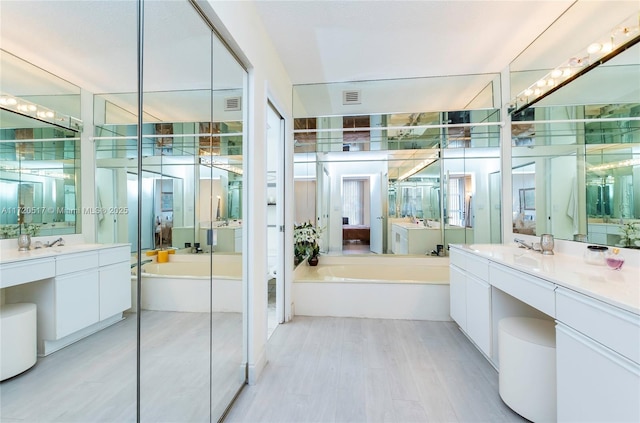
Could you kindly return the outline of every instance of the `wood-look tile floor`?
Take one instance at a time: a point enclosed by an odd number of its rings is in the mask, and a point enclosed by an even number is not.
[[[225,419],[225,423],[248,422],[296,422],[519,422],[526,421],[506,406],[498,395],[498,374],[452,322],[436,322],[343,318],[296,317],[292,322],[278,326],[268,344],[269,361],[256,385],[245,387]]]
[[[143,311],[141,326],[141,422],[209,422],[211,413],[220,416],[244,381],[242,329],[242,315],[238,313],[187,313]],[[40,358],[33,368],[0,384],[0,422],[67,422],[90,423],[97,422],[120,423],[136,421],[136,314],[130,314],[124,320],[45,357]]]

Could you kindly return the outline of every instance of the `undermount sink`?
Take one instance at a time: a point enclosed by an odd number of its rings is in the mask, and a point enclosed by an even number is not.
[[[523,253],[528,250],[522,250],[515,246],[510,245],[498,244],[473,244],[468,246],[468,248],[476,252],[486,255],[490,256],[494,256],[498,254],[502,255],[506,254]]]
[[[532,255],[529,250],[521,255],[514,257],[514,262],[519,265],[525,266],[534,269],[539,269],[541,263],[540,258]]]

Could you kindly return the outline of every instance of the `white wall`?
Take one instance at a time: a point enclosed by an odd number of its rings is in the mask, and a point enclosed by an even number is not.
[[[268,272],[267,259],[267,202],[264,178],[266,171],[267,100],[271,101],[286,121],[287,151],[286,163],[290,163],[285,170],[285,198],[292,198],[293,193],[292,162],[293,153],[291,92],[292,84],[272,45],[253,4],[249,2],[211,1],[198,1],[205,14],[249,70],[247,111],[248,121],[244,146],[245,172],[244,176],[245,196],[243,202],[246,206],[244,213],[243,258],[247,274],[243,276],[248,279],[248,306],[246,315],[249,320],[247,360],[249,368],[249,383],[254,384],[267,361],[266,351],[267,329],[267,291],[266,276]],[[293,229],[287,227],[285,234],[285,257],[293,259]],[[285,276],[287,297],[290,298],[292,274],[288,272]],[[293,203],[285,211],[285,221],[293,221]],[[290,299],[285,298],[285,318],[290,319]]]

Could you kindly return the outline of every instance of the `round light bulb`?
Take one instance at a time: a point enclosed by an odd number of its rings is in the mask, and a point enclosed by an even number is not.
[[[602,48],[602,52],[605,53],[611,53],[609,52],[613,51],[613,44],[610,42],[606,42],[608,43],[603,44]]]
[[[564,77],[568,77],[571,76],[571,72],[570,68],[566,68],[562,73],[563,78]]]
[[[540,87],[544,87],[546,85],[546,81],[544,79],[537,81],[537,86]]]
[[[593,54],[598,52],[602,50],[603,47],[602,44],[598,43],[592,43],[592,44],[588,46],[587,51],[589,54]]]
[[[524,91],[524,95],[527,96],[529,96],[533,94],[533,90],[529,89],[527,89]]]
[[[557,78],[561,76],[562,74],[562,70],[560,69],[555,69],[551,72],[551,76],[554,78]]]
[[[534,94],[537,96],[541,94],[542,91],[541,90],[537,88],[537,89],[534,90]]]
[[[33,112],[37,110],[37,107],[34,105],[31,105],[27,106],[28,111],[29,111]]]
[[[547,86],[550,86],[551,87],[555,85],[555,81],[553,79],[549,79],[547,82]]]

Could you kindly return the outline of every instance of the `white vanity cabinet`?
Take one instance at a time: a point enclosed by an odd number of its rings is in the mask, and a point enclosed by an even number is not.
[[[54,307],[55,333],[49,334],[49,339],[60,339],[72,333],[98,322],[99,318],[99,302],[98,251],[84,253],[70,254],[56,257],[56,267]]]
[[[220,226],[218,227],[214,227],[215,246],[213,247],[215,252],[242,252],[242,226]],[[200,229],[200,241],[202,246],[207,245],[207,235],[208,229]]]
[[[436,244],[439,243],[440,235],[439,231],[428,229],[420,225],[404,223],[397,223],[392,225],[392,251],[396,254],[406,255],[409,254],[426,254],[436,249]],[[431,236],[430,235],[437,236],[437,239]]]
[[[634,363],[599,343],[559,322],[556,328],[557,404],[558,422],[626,422],[635,423],[640,421],[640,372],[638,363]]]
[[[467,328],[466,281],[467,273],[453,264],[450,267],[450,316],[464,332]],[[460,253],[454,253],[452,250],[451,258]]]
[[[556,293],[558,322],[556,333],[557,354],[558,412],[558,421],[593,421],[640,422],[640,316],[558,286]]]
[[[131,308],[130,256],[129,248],[125,246],[107,249],[100,251],[99,260],[99,320],[104,320],[119,313]]]
[[[5,303],[31,302],[37,304],[37,324],[38,354],[47,355],[122,319],[122,312],[131,307],[130,278],[130,249],[129,245],[103,246],[93,245],[89,247],[62,247],[58,250],[34,252],[32,256],[23,255],[16,260],[1,264],[3,294]]]
[[[56,276],[55,285],[55,297],[54,301],[55,307],[54,315],[55,319],[55,334],[49,339],[60,339],[77,331],[98,322],[99,320],[99,296],[98,273],[96,269],[90,271],[80,272],[60,276]]]
[[[490,268],[490,275],[491,285],[551,317],[555,317],[555,284],[547,281],[497,263],[492,262]]]
[[[491,305],[491,287],[488,282],[489,266],[488,260],[466,253],[453,248],[450,253],[450,304],[451,316],[466,334],[487,357],[491,357],[492,342]]]
[[[517,316],[555,319],[556,329],[557,414],[558,422],[640,422],[640,292],[637,268],[630,267],[614,272],[603,266],[586,265],[580,257],[556,255],[548,256],[503,245],[452,245],[450,254],[451,316],[479,349],[499,368],[497,353],[497,323],[504,317]],[[484,343],[490,339],[492,349]]]

